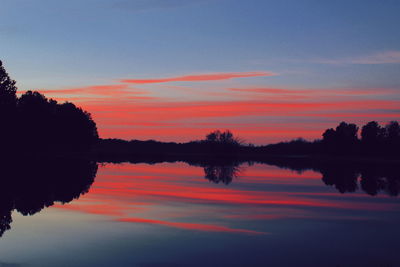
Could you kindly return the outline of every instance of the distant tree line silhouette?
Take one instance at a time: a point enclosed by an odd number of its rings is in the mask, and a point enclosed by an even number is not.
[[[261,146],[256,146],[251,144],[247,144],[241,139],[235,136],[228,130],[224,131],[216,130],[206,135],[204,139],[200,140],[183,143],[167,142],[161,142],[153,140],[144,141],[134,140],[129,141],[117,139],[102,139],[96,148],[95,155],[102,159],[116,157],[121,159],[140,156],[166,159],[176,157],[180,158],[183,160],[195,158],[208,157],[214,158],[218,157],[235,158],[242,161],[251,161],[273,156],[288,156],[323,155],[345,157],[386,157],[395,158],[400,156],[400,127],[398,121],[392,121],[384,126],[380,126],[378,122],[372,120],[362,127],[360,132],[357,125],[351,123],[341,122],[335,129],[331,128],[324,131],[321,139],[310,141],[300,138],[291,141]]]
[[[125,159],[138,156],[150,160],[151,157],[156,160],[163,159],[176,155],[185,155],[182,157],[186,159],[205,156],[212,157],[220,157],[226,154],[234,155],[244,147],[243,141],[235,136],[228,130],[224,131],[216,130],[206,135],[206,137],[202,140],[193,141],[184,143],[167,142],[163,142],[152,140],[143,141],[137,140],[132,140],[130,141],[118,139],[101,139],[95,149],[94,154],[100,159],[109,159],[113,160],[120,159]]]
[[[399,153],[400,145],[400,127],[398,121],[391,121],[384,127],[379,125],[379,123],[375,121],[370,121],[361,128],[360,139],[358,135],[359,128],[354,124],[342,122],[334,129],[328,129],[324,132],[322,141],[323,147],[327,151],[331,153],[338,154],[348,153],[353,154],[361,153],[367,155],[396,155]]]
[[[312,155],[316,154],[321,155],[350,156],[363,156],[396,157],[400,157],[400,127],[398,121],[392,121],[383,126],[379,125],[375,120],[363,125],[360,132],[358,125],[351,123],[341,122],[335,129],[331,128],[324,131],[322,135],[322,139],[313,141],[307,141],[301,138],[287,142],[283,142],[255,148],[259,153],[278,155]]]
[[[47,99],[42,93],[29,91],[18,98],[16,94],[17,91],[16,82],[11,79],[0,61],[0,123],[1,127],[0,134],[0,145],[2,151],[12,151],[37,153],[41,153],[61,151],[81,151],[90,148],[98,139],[98,134],[96,124],[89,113],[69,102],[61,104],[52,99]]]

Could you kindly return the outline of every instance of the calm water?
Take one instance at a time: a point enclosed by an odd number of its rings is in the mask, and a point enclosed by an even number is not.
[[[72,172],[73,166],[52,168],[63,177],[61,182],[53,183],[48,181],[59,179],[57,173],[44,173],[40,185],[31,181],[37,178],[32,172],[32,168],[21,168],[24,176],[3,188],[1,222],[4,233],[0,240],[0,266],[130,266],[153,267],[188,266],[400,266],[399,254],[400,222],[400,202],[396,196],[400,181],[371,178],[366,177],[343,180],[341,170],[334,170],[338,178],[312,171],[297,172],[272,166],[259,164],[230,167],[209,166],[205,168],[193,166],[183,163],[137,164],[100,164],[95,178],[96,169],[93,165],[80,167],[78,172]],[[30,182],[25,185],[17,184],[18,180],[30,174]],[[69,176],[87,177],[75,179]]]

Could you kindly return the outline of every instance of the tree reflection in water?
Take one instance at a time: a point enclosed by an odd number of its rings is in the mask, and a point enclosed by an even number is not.
[[[373,196],[378,194],[379,192],[383,192],[391,196],[398,196],[400,191],[400,174],[398,164],[398,162],[383,161],[359,162],[355,162],[340,160],[319,160],[308,158],[296,158],[292,159],[286,158],[279,158],[261,162],[263,163],[300,172],[307,170],[312,170],[322,174],[322,181],[327,185],[335,187],[340,193],[354,192],[360,189],[366,193]]]
[[[335,187],[340,193],[355,192],[359,189],[372,196],[376,195],[380,192],[384,192],[391,196],[398,196],[400,192],[400,174],[396,164],[382,163],[360,163],[338,162],[303,162],[300,160],[286,160],[280,159],[279,161],[267,162],[262,163],[300,172],[307,170],[312,170],[321,173],[323,182],[327,185]],[[237,161],[226,162],[211,162],[200,164],[204,167],[205,178],[215,183],[222,183],[227,185],[231,183],[233,179],[239,177],[245,163],[235,162]]]
[[[10,225],[12,222],[11,212],[15,210],[24,215],[32,215],[39,212],[44,208],[54,205],[55,202],[66,203],[78,198],[83,194],[87,193],[97,173],[97,163],[92,161],[72,160],[61,159],[57,160],[35,160],[19,161],[3,160],[0,164],[1,175],[0,202],[0,236],[2,236],[6,230],[10,229]]]
[[[232,164],[218,165],[208,165],[204,166],[204,168],[205,178],[217,184],[222,183],[226,185],[230,184],[234,178],[237,178],[242,170],[242,168],[239,163],[230,163]]]

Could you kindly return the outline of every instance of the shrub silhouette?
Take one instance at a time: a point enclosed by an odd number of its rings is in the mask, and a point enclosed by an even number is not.
[[[206,135],[206,139],[205,140],[206,142],[222,144],[229,145],[239,145],[242,143],[240,139],[233,136],[233,134],[231,131],[227,130],[223,132],[220,131],[220,130],[216,130]]]
[[[15,85],[15,81],[10,79],[0,60],[0,111],[1,113],[0,122],[4,130],[0,131],[0,143],[3,149],[9,152],[17,151],[25,153],[67,152],[80,151],[88,149],[98,140],[98,136],[96,124],[89,113],[71,103],[58,104],[54,99],[47,99],[42,93],[29,91],[18,98],[16,96],[17,87]]]

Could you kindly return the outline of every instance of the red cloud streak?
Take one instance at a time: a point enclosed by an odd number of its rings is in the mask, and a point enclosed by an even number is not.
[[[367,120],[376,120],[383,122],[398,118],[399,114],[396,110],[400,103],[396,100],[352,100],[350,101],[266,101],[241,101],[209,102],[205,101],[171,102],[156,101],[152,102],[136,102],[110,101],[106,103],[98,101],[94,102],[83,102],[83,107],[91,112],[99,126],[100,134],[104,137],[117,137],[131,139],[148,139],[153,138],[172,141],[193,140],[218,127],[228,128],[232,130],[243,138],[253,142],[265,143],[275,136],[280,141],[301,136],[307,138],[315,138],[320,136],[324,129],[332,127],[341,120],[347,120],[358,123],[363,123]],[[205,125],[201,123],[207,120],[216,120],[215,125]],[[304,118],[310,120],[297,126],[296,121]],[[233,117],[238,122],[227,125],[224,121],[232,121]],[[267,122],[278,118],[283,121],[270,123]],[[247,118],[253,119],[252,123],[244,123]],[[262,135],[265,141],[260,142]]]

